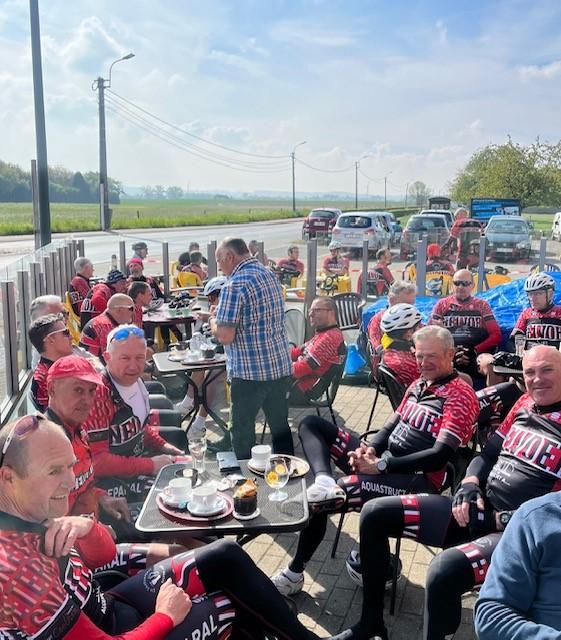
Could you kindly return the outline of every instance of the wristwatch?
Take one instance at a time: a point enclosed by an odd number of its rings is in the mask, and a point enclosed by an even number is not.
[[[388,464],[386,459],[382,458],[381,457],[376,464],[378,472],[381,473],[386,473]]]
[[[499,515],[498,516],[499,522],[503,528],[508,524],[512,516],[512,512],[508,511],[502,511],[497,514]]]

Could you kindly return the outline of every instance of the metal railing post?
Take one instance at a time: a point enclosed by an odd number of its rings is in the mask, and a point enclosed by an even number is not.
[[[60,289],[60,268],[57,251],[55,250],[50,252],[53,276],[53,291],[47,293],[53,293],[60,296],[62,295]]]
[[[70,243],[66,243],[64,246],[64,251],[66,262],[67,277],[66,284],[66,291],[68,289],[70,282],[74,275],[74,250],[74,243],[73,241]]]
[[[216,240],[212,240],[207,245],[207,272],[209,278],[216,277],[218,272],[216,260],[215,255],[217,244]]]
[[[487,240],[486,236],[481,236],[480,241],[479,252],[478,275],[478,279],[476,293],[481,293],[483,290],[483,286],[486,281],[485,264],[486,253],[487,247]]]
[[[84,257],[85,255],[85,243],[84,239],[80,239],[77,241],[78,245],[78,252],[80,257]]]
[[[363,241],[362,256],[362,270],[361,291],[361,295],[364,301],[366,301],[368,293],[368,269],[369,247],[369,243],[368,239]]]
[[[418,240],[417,245],[416,273],[417,294],[422,296],[426,295],[426,264],[427,242],[427,236],[423,235],[421,239]]]
[[[169,247],[168,242],[162,242],[162,254],[163,272],[164,294],[168,298],[170,291],[170,270],[169,251]]]
[[[539,259],[539,271],[543,271],[545,267],[546,257],[547,243],[547,239],[542,235],[540,240]]]
[[[67,290],[69,281],[68,277],[65,252],[64,251],[64,247],[59,247],[57,250],[58,259],[59,263],[59,268],[58,272],[60,285],[60,294],[63,298]]]
[[[30,293],[31,299],[41,296],[41,265],[37,262],[32,262],[29,264],[30,282]]]
[[[317,239],[314,238],[307,241],[307,271],[306,286],[304,304],[304,314],[306,318],[306,336],[307,338],[309,329],[307,319],[308,310],[316,296],[317,266]]]
[[[28,330],[30,322],[30,286],[29,273],[26,271],[17,271],[17,278],[19,309],[19,325],[20,335],[22,339],[22,349],[23,363],[26,369],[30,369],[32,360],[32,349],[28,334]]]
[[[267,266],[267,262],[265,259],[265,255],[264,242],[260,240],[257,244],[258,248],[258,258],[261,263],[265,266]]]
[[[53,294],[55,289],[54,280],[54,276],[52,258],[50,255],[44,255],[42,260],[43,262],[43,272],[45,280],[44,285],[44,289],[41,295],[46,293]]]
[[[126,274],[126,243],[124,240],[120,240],[119,243],[119,263],[120,267],[119,267],[122,273]]]
[[[1,297],[3,302],[2,307],[4,338],[4,366],[6,381],[7,396],[10,397],[16,394],[19,390],[19,381],[17,361],[17,346],[16,295],[15,286],[13,281],[1,281],[0,288]]]

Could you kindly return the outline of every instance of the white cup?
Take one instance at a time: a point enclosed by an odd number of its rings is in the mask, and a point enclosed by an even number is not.
[[[192,493],[191,480],[192,479],[183,477],[184,478],[174,478],[170,480],[168,485],[164,491],[169,497],[176,501],[185,501],[189,499]]]
[[[192,501],[194,504],[196,509],[202,511],[209,511],[213,509],[216,503],[217,495],[217,490],[215,486],[209,485],[202,485],[192,490]]]
[[[271,447],[268,445],[254,445],[251,450],[251,463],[255,468],[264,470],[266,465],[267,461],[271,455]]]

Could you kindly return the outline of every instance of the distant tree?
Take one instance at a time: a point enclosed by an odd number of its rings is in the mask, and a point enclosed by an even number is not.
[[[431,194],[430,189],[421,181],[416,181],[409,185],[408,191],[408,195],[409,199],[413,201],[417,207],[421,207],[426,204],[428,198]]]
[[[151,200],[152,199],[154,199],[154,189],[149,185],[147,185],[142,187],[143,198]]]
[[[95,201],[94,196],[90,187],[88,183],[80,172],[76,172],[73,177],[72,182],[72,187],[77,190],[79,199],[78,202],[87,203]]]
[[[169,186],[166,191],[166,195],[167,199],[172,200],[182,199],[184,197],[184,193],[182,188],[177,186]]]
[[[161,200],[166,198],[166,192],[165,188],[161,185],[157,185],[153,187],[153,198],[157,200]]]

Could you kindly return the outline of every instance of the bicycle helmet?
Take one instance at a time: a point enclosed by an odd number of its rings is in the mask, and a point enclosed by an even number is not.
[[[436,243],[432,243],[427,246],[427,258],[431,259],[440,258],[441,254],[441,249],[440,245]]]
[[[526,293],[534,291],[551,289],[554,290],[555,288],[555,281],[551,276],[544,272],[541,272],[536,274],[530,275],[526,280],[524,285],[524,289]]]
[[[380,325],[383,332],[388,333],[398,330],[404,330],[413,328],[421,321],[422,317],[419,311],[412,305],[405,303],[400,303],[391,307],[383,314]]]
[[[207,296],[213,293],[220,292],[226,283],[228,279],[224,276],[216,276],[218,277],[211,278],[206,284],[203,291],[203,295]]]
[[[342,249],[342,244],[338,241],[331,241],[328,247],[330,249],[328,250]]]
[[[133,251],[137,251],[142,249],[147,250],[148,248],[146,243],[142,241],[132,244],[132,249]]]

